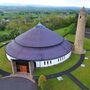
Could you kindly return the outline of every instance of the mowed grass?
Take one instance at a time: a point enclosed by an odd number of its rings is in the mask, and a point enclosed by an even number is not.
[[[86,38],[84,38],[84,49],[89,49],[90,51],[90,39]],[[70,41],[74,42],[75,40],[75,35],[69,34],[65,37],[65,38]]]
[[[57,65],[44,68],[36,68],[34,72],[35,77],[36,76],[39,76],[43,74],[46,75],[58,73],[62,71],[64,71],[70,68],[77,63],[80,57],[78,56],[80,55],[72,54],[70,58],[64,62]]]
[[[5,70],[3,71],[11,72],[11,67],[10,63],[7,59],[6,57],[4,48],[0,48],[0,69]]]
[[[77,80],[78,79],[85,85],[90,89],[90,51],[88,52],[86,52],[86,57],[88,57],[88,59],[84,60],[83,64],[85,65],[84,69],[83,67],[80,67],[71,73],[75,76],[76,76]]]
[[[49,79],[48,80],[46,84],[45,90],[80,90],[80,89],[72,80],[67,77],[68,76],[63,75],[62,78],[63,76],[63,81],[58,81],[57,78]]]
[[[45,89],[46,90],[81,90],[75,83],[66,76],[63,76],[64,80],[62,81],[58,81],[56,78],[50,79],[47,81],[47,85]],[[88,58],[86,61],[85,59],[83,63],[87,66],[84,68],[81,67],[81,66],[71,73],[85,85],[90,89],[90,51],[88,51],[87,53],[86,51],[86,57],[88,57]],[[84,38],[84,49],[89,49],[90,50],[90,39]],[[75,35],[69,34],[65,37],[65,38],[70,41],[74,42],[75,38]],[[65,32],[63,31],[58,32],[60,31],[57,31],[59,34],[63,36],[63,35],[65,35],[60,33],[63,32],[61,33]],[[73,59],[75,60],[74,57]]]
[[[62,36],[68,33],[69,33],[71,26],[70,24],[70,26],[63,28],[55,30],[55,32]]]
[[[64,76],[66,75],[62,76],[64,80],[62,81],[58,81],[57,78],[55,78],[47,80],[47,84],[45,88],[45,90],[80,90],[80,88],[70,79],[66,76]],[[77,78],[90,89],[90,52],[89,50],[86,54],[86,57],[88,57],[88,60],[85,60],[83,63],[87,66],[84,68],[80,67],[76,69],[76,70],[71,73]],[[5,51],[4,48],[1,48],[0,51],[0,69],[4,70],[8,72],[11,72],[11,68],[10,63],[7,59],[5,55]],[[84,46],[85,49],[90,49],[90,39],[85,38],[84,41],[85,45]],[[62,68],[62,69],[59,70],[61,71],[65,69],[70,67],[64,66],[68,64],[66,63],[68,63],[72,64],[70,60],[67,60],[67,61],[61,64]],[[74,42],[75,35],[70,34],[65,37],[66,39]],[[63,30],[63,34],[60,34],[60,31],[57,31],[58,33],[63,36],[64,35],[64,31]],[[39,69],[36,73],[38,76],[40,73]],[[70,57],[74,59],[72,61],[77,60],[73,57]],[[44,73],[44,74],[48,74],[45,70]],[[52,69],[51,71],[48,72],[53,73]],[[55,70],[57,73],[56,69]],[[76,62],[78,61],[74,61]]]

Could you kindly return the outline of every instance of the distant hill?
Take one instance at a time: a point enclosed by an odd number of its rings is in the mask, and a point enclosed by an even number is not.
[[[14,11],[12,12],[16,11],[14,12],[19,11],[24,11],[29,12],[27,11],[31,12],[35,11],[33,12],[38,11],[42,12],[45,11],[43,12],[56,11],[63,11],[61,12],[67,11],[71,12],[72,11],[77,11],[78,12],[79,11],[81,7],[62,7],[56,6],[58,7],[52,6],[48,6],[34,5],[26,5],[14,4],[10,5],[12,4],[4,4],[0,5],[0,11]],[[87,10],[90,14],[90,8],[87,8]]]
[[[79,10],[81,8],[79,7],[62,7],[48,6],[44,6],[32,5],[28,6],[30,5],[24,5],[12,4],[14,5],[8,4],[4,4],[6,5],[0,5],[0,10],[4,9],[5,10],[34,10],[32,9],[39,10],[54,10],[52,11],[57,10]]]

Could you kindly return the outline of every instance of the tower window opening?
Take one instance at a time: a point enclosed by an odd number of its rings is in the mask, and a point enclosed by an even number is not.
[[[81,16],[80,17],[81,19]]]

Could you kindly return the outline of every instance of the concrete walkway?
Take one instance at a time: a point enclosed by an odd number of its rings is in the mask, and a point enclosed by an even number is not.
[[[83,84],[81,83],[83,82],[81,82],[70,73],[65,74],[76,84],[83,90],[89,90],[89,88],[88,88]]]
[[[79,56],[81,57],[80,58],[76,64],[72,67],[67,70],[57,73],[49,75],[46,75],[46,78],[49,79],[61,76],[62,75],[64,75],[73,71],[79,67],[82,63],[84,60],[85,55],[83,54]],[[34,79],[38,79],[40,77],[38,76],[34,76]]]
[[[82,84],[79,80],[72,75],[71,72],[78,68],[82,63],[84,60],[85,56],[86,55],[82,54],[81,53],[79,61],[72,67],[69,69],[65,71],[53,74],[49,75],[46,75],[46,78],[49,79],[57,77],[64,75],[66,75],[73,81],[83,90],[89,90],[86,86]],[[0,74],[3,76],[7,76],[11,74],[5,71],[1,70],[0,69]],[[34,80],[35,78],[36,80],[40,77],[38,76],[34,76]],[[1,47],[0,45],[0,49],[1,48],[6,45],[2,45]],[[72,42],[71,42],[72,44],[74,43]],[[89,51],[90,51],[90,50],[86,50]]]
[[[10,75],[10,73],[0,69],[0,75],[4,76],[2,77]]]
[[[8,77],[4,78],[1,78],[0,81],[0,90],[37,90],[37,86],[35,82],[34,84],[32,81],[22,77]]]
[[[77,79],[71,74],[71,72],[78,68],[82,63],[84,61],[85,55],[86,54],[81,54],[80,57],[79,61],[72,67],[69,69],[65,71],[53,74],[49,75],[46,75],[46,78],[49,79],[57,77],[64,75],[66,75],[72,80],[83,90],[90,90],[88,88]],[[35,78],[36,80],[40,77],[38,76],[34,76],[34,80]]]
[[[15,74],[11,74],[11,75],[7,77],[20,77],[25,78],[29,80],[30,80],[35,83],[35,80],[34,80],[32,75],[29,73],[27,73],[19,72]]]

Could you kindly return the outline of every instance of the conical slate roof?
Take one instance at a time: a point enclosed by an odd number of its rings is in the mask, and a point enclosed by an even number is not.
[[[28,31],[20,35],[10,42],[6,47],[6,53],[12,57],[20,60],[27,60],[31,61],[29,60],[36,61],[49,60],[53,59],[58,58],[67,54],[71,51],[71,44],[66,40],[65,39],[54,32],[50,30],[41,24],[36,25],[35,27]]]
[[[82,7],[80,10],[80,15],[85,15],[86,16],[87,15],[85,7]]]
[[[30,30],[15,38],[15,41],[19,44],[23,46],[30,47],[46,47],[56,45],[62,42],[63,42],[63,38],[54,32],[53,32],[41,24],[36,25],[34,28],[33,28]]]

